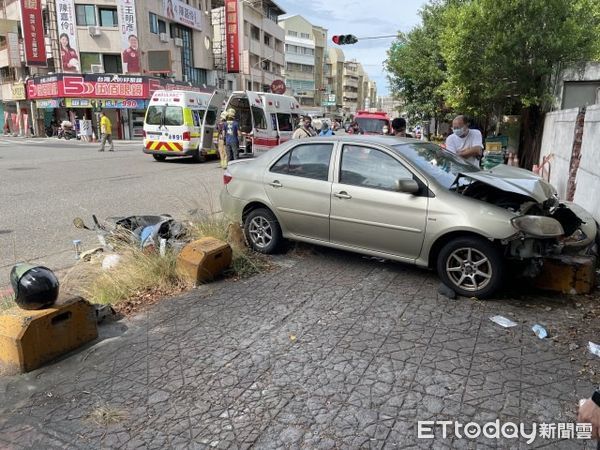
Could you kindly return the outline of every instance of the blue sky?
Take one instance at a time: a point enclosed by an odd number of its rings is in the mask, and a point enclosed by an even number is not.
[[[338,34],[353,34],[360,37],[394,34],[398,31],[408,31],[420,22],[418,11],[427,2],[422,0],[331,0],[323,2],[318,0],[300,2],[291,0],[274,0],[289,14],[299,14],[315,25],[321,26],[327,29],[330,46],[336,45],[331,42],[331,36]],[[342,46],[347,59],[355,59],[363,64],[371,79],[377,82],[379,96],[388,94],[387,78],[382,65],[386,57],[386,51],[394,39],[379,39],[381,40],[365,41],[352,45]]]

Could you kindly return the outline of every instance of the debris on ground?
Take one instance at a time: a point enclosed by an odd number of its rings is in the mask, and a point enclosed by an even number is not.
[[[456,299],[457,295],[455,291],[446,285],[445,284],[441,283],[438,289],[438,293],[450,299]]]
[[[117,315],[116,311],[109,305],[105,304],[94,304],[96,315],[97,323],[99,324],[103,322],[104,320],[108,319],[115,318]]]
[[[535,334],[539,339],[543,339],[547,337],[548,337],[548,333],[546,329],[542,326],[538,324],[534,324],[536,325],[533,325],[532,329]]]
[[[516,323],[509,319],[505,317],[498,315],[490,317],[490,320],[503,327],[506,328],[517,326],[517,323]]]
[[[600,357],[600,345],[598,344],[596,344],[590,341],[588,344],[588,346],[590,353],[591,353],[599,357]]]

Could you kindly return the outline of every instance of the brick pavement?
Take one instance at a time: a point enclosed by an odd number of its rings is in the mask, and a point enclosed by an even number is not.
[[[591,442],[538,440],[530,447],[520,440],[417,440],[416,420],[505,421],[530,423],[572,421],[576,400],[590,394],[593,383],[576,377],[580,366],[551,342],[538,340],[525,324],[506,331],[488,319],[496,313],[533,320],[559,313],[524,308],[517,302],[505,300],[481,302],[464,299],[453,301],[437,295],[438,280],[432,273],[402,265],[372,261],[347,253],[320,249],[312,256],[279,258],[281,269],[244,281],[217,283],[164,302],[116,327],[127,326],[124,333],[25,376],[6,379],[0,386],[0,448],[314,448],[592,448]],[[106,420],[93,420],[103,410]]]

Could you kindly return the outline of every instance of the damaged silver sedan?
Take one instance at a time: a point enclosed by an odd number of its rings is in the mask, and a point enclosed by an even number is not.
[[[461,295],[483,298],[491,296],[502,284],[509,266],[518,267],[521,275],[534,278],[540,272],[545,257],[564,254],[588,254],[595,250],[597,224],[590,214],[576,205],[560,202],[553,187],[529,171],[502,165],[486,172],[433,144],[402,138],[367,136],[335,136],[288,142],[256,159],[231,162],[224,176],[224,186],[221,196],[223,210],[229,217],[243,225],[248,242],[255,250],[265,253],[275,252],[284,238],[313,243],[436,269],[443,282]]]

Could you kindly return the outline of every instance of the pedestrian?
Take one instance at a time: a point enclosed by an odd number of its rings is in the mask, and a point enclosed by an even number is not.
[[[100,124],[101,140],[101,147],[98,151],[103,153],[105,146],[106,142],[108,141],[110,145],[109,151],[114,151],[114,147],[112,137],[112,125],[110,120],[103,111],[101,114]]]
[[[239,158],[239,145],[240,135],[239,124],[235,118],[235,109],[229,109],[226,113],[226,122],[224,126],[225,132],[225,145],[227,156],[227,161],[232,161]]]
[[[364,131],[361,129],[356,121],[352,121],[350,125],[347,132],[349,134],[364,134]]]
[[[580,423],[592,423],[592,431],[591,435],[592,439],[600,440],[600,388],[594,392],[591,398],[584,401],[579,408],[577,421]],[[598,444],[598,448],[600,448],[600,442]]]
[[[409,133],[406,132],[407,124],[405,119],[400,117],[399,117],[392,119],[392,128],[394,136],[399,137],[405,137],[412,138],[413,136]]]
[[[223,169],[227,168],[227,154],[225,142],[225,131],[227,119],[227,114],[224,110],[220,116],[220,121],[217,127],[218,136],[217,141],[217,145],[220,158],[220,164]]]
[[[313,137],[317,135],[317,133],[312,126],[312,119],[308,116],[304,116],[302,124],[293,134],[292,139],[301,139],[306,138]]]
[[[319,133],[319,136],[331,136],[335,134],[331,128],[330,128],[328,123],[327,121],[323,121],[322,125],[321,130]]]
[[[468,121],[463,115],[459,115],[454,118],[452,124],[453,134],[446,139],[446,149],[460,156],[470,163],[478,167],[482,154],[483,149],[482,136],[480,131],[475,129],[469,129],[468,125]]]

